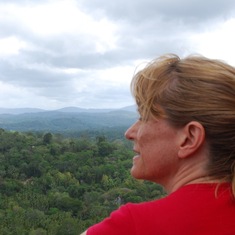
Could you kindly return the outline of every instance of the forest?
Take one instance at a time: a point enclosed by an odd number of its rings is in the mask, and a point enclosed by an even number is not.
[[[132,148],[132,144],[123,138],[110,138],[102,134],[94,136],[86,135],[82,135],[78,137],[66,137],[62,135],[49,132],[44,133],[34,132],[23,132],[11,131],[0,129],[0,235],[78,235],[91,225],[100,221],[109,215],[111,211],[116,209],[127,202],[138,202],[156,199],[162,197],[164,193],[163,189],[158,185],[144,181],[136,180],[131,177],[130,170],[133,155]]]

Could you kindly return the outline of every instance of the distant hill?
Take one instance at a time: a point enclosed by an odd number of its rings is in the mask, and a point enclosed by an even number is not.
[[[47,110],[35,108],[0,108],[0,114],[16,114],[33,113],[50,112],[54,112],[59,111],[57,112],[75,113],[84,113],[82,112],[91,113],[101,113],[113,111],[118,110],[123,110],[136,112],[136,106],[134,105],[130,105],[132,106],[128,106],[118,109],[88,109],[77,107],[65,107],[60,109],[52,110]]]
[[[17,108],[13,109],[7,108],[0,108],[0,114],[15,114],[30,113],[35,113],[44,112],[46,111],[42,109],[32,108]]]
[[[20,131],[37,131],[42,132],[49,131],[47,132],[65,133],[74,132],[91,131],[111,130],[109,129],[122,128],[120,129],[128,128],[136,120],[137,116],[136,110],[135,106],[120,109],[116,109],[110,110],[106,109],[102,110],[90,109],[83,109],[74,107],[70,107],[52,111],[47,111],[39,109],[24,109],[4,110],[9,112],[7,113],[1,113],[4,109],[0,109],[0,124],[0,128],[7,130]]]
[[[113,110],[114,109],[87,109],[76,107],[64,107],[66,108],[58,109],[57,111],[61,112],[65,112],[82,113],[84,112],[89,113],[98,113],[109,112]]]
[[[132,106],[127,106],[120,109],[122,110],[135,112],[137,111],[137,109],[136,105],[130,105]]]

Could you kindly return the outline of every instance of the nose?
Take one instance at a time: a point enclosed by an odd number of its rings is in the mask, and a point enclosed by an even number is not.
[[[129,140],[134,140],[135,139],[136,129],[138,121],[136,122],[126,130],[125,134],[125,138]]]

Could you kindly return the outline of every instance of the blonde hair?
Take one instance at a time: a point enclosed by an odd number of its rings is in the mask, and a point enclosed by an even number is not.
[[[160,57],[154,60],[134,76],[131,85],[132,93],[136,100],[142,120],[147,120],[150,114],[156,117],[164,117],[168,119],[170,123],[177,127],[182,126],[191,121],[198,121],[204,126],[206,134],[206,140],[209,145],[210,156],[207,174],[217,179],[224,179],[232,183],[233,194],[235,195],[235,68],[221,61],[209,59],[198,55],[180,59],[177,55],[169,54]]]

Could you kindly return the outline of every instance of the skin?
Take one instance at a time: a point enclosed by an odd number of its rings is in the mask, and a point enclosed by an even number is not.
[[[150,117],[148,121],[144,122],[139,120],[128,129],[125,134],[126,138],[134,142],[133,150],[137,153],[133,158],[133,165],[131,169],[131,173],[134,178],[148,180],[162,185],[169,194],[186,184],[198,182],[205,182],[212,181],[207,177],[206,166],[208,162],[208,153],[205,138],[205,131],[202,125],[197,122],[191,122],[180,128],[176,128],[169,124],[167,120]]]

